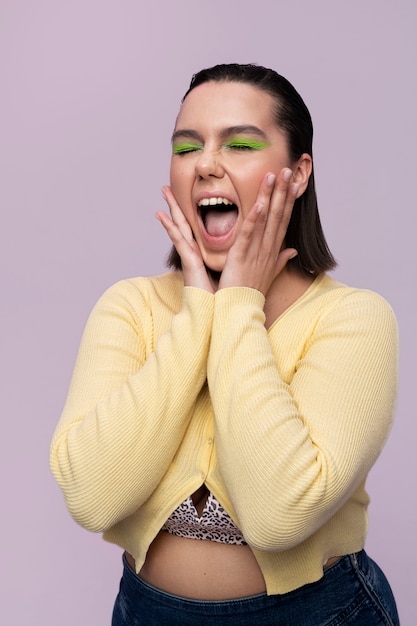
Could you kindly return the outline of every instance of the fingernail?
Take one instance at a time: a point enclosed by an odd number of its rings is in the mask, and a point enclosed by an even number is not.
[[[283,173],[283,178],[285,182],[288,182],[290,179],[292,175],[292,171],[288,168],[286,168]]]
[[[166,189],[164,185],[161,189],[162,196],[163,196],[165,200],[166,198],[166,193],[165,189]]]
[[[267,182],[271,187],[274,183],[276,178],[275,174],[269,174],[267,177]]]
[[[300,185],[298,183],[294,183],[291,188],[291,191],[294,196],[296,196],[298,192]]]

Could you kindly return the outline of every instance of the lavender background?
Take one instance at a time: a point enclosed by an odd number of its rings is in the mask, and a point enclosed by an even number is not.
[[[416,343],[416,207],[415,203],[417,14],[416,0],[294,0],[290,3],[264,0],[187,0],[143,2],[131,0],[0,0],[0,201],[2,224],[0,236],[1,306],[2,425],[0,442],[1,512],[1,585],[0,618],[1,624],[57,626],[108,625],[121,571],[120,550],[78,527],[69,516],[48,468],[49,442],[64,401],[82,329],[92,305],[105,288],[122,277],[159,273],[170,242],[153,215],[163,204],[159,187],[168,181],[169,139],[181,97],[193,72],[219,62],[255,62],[274,67],[292,81],[308,103],[315,125],[315,165],[322,219],[329,242],[341,265],[335,274],[342,281],[379,291],[390,301],[398,316],[402,338],[400,398],[393,433],[368,482],[372,497],[368,550],[386,570],[396,594],[403,626],[417,624],[415,593],[416,521],[415,478],[417,474],[414,388]]]

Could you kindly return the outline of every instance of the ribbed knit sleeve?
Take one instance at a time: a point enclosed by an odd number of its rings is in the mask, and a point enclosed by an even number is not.
[[[64,493],[68,507],[76,521],[90,530],[103,531],[136,511],[155,489],[168,467],[187,428],[196,398],[206,379],[206,365],[215,296],[203,290],[187,287],[183,291],[183,297],[179,312],[174,312],[158,300],[148,283],[144,280],[123,281],[107,291],[94,308],[83,335],[67,401],[51,445],[51,468]],[[153,297],[159,318],[155,319],[150,301]],[[172,290],[181,294],[182,288],[175,285]]]
[[[268,332],[264,327],[263,296],[258,291],[244,288],[229,288],[216,292],[211,344],[208,365],[208,381],[215,418],[215,434],[219,466],[242,532],[250,545],[259,550],[282,551],[300,544],[328,521],[362,483],[381,450],[391,426],[397,387],[397,325],[391,309],[381,297],[371,292],[341,288],[323,297],[324,303],[314,302],[311,309],[301,301],[285,313]],[[286,352],[299,355],[293,360],[292,371],[286,371]]]

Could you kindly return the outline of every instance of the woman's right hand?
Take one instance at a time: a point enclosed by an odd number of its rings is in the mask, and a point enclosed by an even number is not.
[[[169,186],[162,187],[162,194],[168,205],[171,217],[163,211],[158,211],[155,216],[162,224],[181,258],[184,281],[184,286],[191,286],[200,288],[208,291],[214,294],[214,288],[208,274],[200,251],[198,245],[193,236],[192,230],[174,196]]]

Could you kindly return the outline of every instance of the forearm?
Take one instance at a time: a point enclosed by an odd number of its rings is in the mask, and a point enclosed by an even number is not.
[[[155,488],[175,454],[191,416],[193,404],[206,378],[206,361],[211,328],[212,308],[212,296],[201,290],[185,290],[183,305],[179,313],[172,318],[171,328],[157,340],[154,351],[148,354],[139,331],[132,324],[130,314],[120,309],[109,314],[101,304],[97,313],[93,313],[87,326],[80,350],[68,399],[53,441],[51,451],[51,467],[65,495],[69,509],[80,524],[95,530],[103,530],[136,510]]]
[[[260,293],[240,290],[216,297],[211,346],[208,367],[208,379],[216,420],[216,434],[219,463],[242,529],[248,541],[261,549],[285,549],[302,541],[330,518],[361,483],[381,450],[391,423],[396,384],[396,334],[395,321],[387,310],[366,302],[352,303],[359,318],[352,317],[352,307],[348,305],[329,315],[329,320],[317,323],[316,333],[296,364],[292,381],[283,382],[277,363],[280,346],[273,346],[264,327],[263,302]]]

